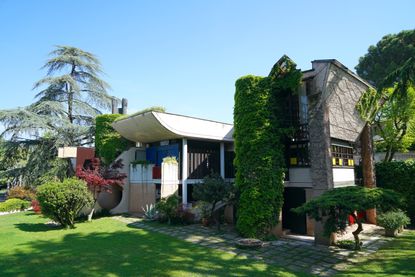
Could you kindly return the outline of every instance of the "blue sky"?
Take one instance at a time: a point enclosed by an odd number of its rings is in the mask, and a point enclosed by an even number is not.
[[[101,61],[106,74],[103,78],[112,85],[111,95],[128,98],[130,112],[152,106],[164,106],[171,112],[228,122],[232,122],[234,87],[236,79],[247,74],[266,75],[281,55],[287,54],[304,70],[311,68],[310,61],[316,59],[335,58],[353,70],[359,57],[365,54],[369,45],[374,44],[384,35],[415,27],[415,1],[259,1],[166,1],[91,1],[83,0],[61,1],[46,1],[0,0],[0,96],[0,109],[29,105],[35,94],[31,89],[34,83],[46,73],[40,69],[55,45],[69,45],[78,47],[96,54]]]

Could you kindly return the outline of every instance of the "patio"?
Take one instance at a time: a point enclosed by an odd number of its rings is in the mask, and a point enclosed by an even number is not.
[[[361,236],[364,246],[363,251],[356,251],[341,249],[337,247],[330,247],[314,245],[313,241],[308,241],[303,239],[299,240],[294,236],[289,236],[275,241],[267,242],[264,247],[257,250],[249,250],[236,248],[235,243],[240,237],[234,232],[230,230],[223,230],[219,232],[214,228],[208,228],[198,224],[183,226],[173,226],[149,223],[139,218],[123,216],[116,216],[114,218],[131,226],[157,232],[210,248],[221,250],[238,256],[242,256],[251,259],[261,260],[268,264],[272,264],[284,267],[293,271],[310,273],[322,276],[331,276],[357,262],[359,258],[367,256],[377,251],[379,247],[390,239],[380,236],[380,228],[372,228],[366,225],[364,226],[365,230]],[[350,239],[347,234],[340,239]]]

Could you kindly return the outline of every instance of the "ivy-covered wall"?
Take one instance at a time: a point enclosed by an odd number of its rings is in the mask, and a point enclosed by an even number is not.
[[[105,164],[109,164],[114,161],[119,154],[131,147],[134,146],[134,143],[124,138],[112,128],[111,124],[117,119],[124,115],[118,114],[104,114],[96,117],[95,121],[96,125],[95,138],[95,147],[96,155],[100,157]]]
[[[236,81],[234,116],[234,124],[236,180],[236,184],[240,193],[238,204],[237,223],[236,227],[241,234],[247,237],[264,237],[269,233],[272,227],[278,223],[278,218],[283,204],[284,174],[286,166],[284,160],[284,141],[290,127],[286,120],[285,111],[285,99],[291,93],[296,93],[301,80],[301,72],[295,68],[295,65],[288,57],[284,56],[276,64],[268,77],[246,76]]]

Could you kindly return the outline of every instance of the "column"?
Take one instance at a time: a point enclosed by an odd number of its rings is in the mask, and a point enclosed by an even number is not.
[[[221,142],[220,145],[220,174],[222,178],[225,178],[225,147],[224,142]]]
[[[187,205],[187,190],[188,170],[188,152],[187,139],[183,138],[182,141],[182,201],[183,205]]]

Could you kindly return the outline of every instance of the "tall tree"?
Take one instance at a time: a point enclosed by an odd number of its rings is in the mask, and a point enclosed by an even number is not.
[[[355,68],[358,75],[372,83],[374,86],[378,87],[382,84],[388,87],[393,86],[394,80],[390,80],[386,83],[384,83],[385,78],[400,67],[410,58],[415,56],[415,29],[403,31],[397,34],[389,34],[385,36],[375,45],[370,46],[367,53],[362,57],[360,57],[358,65]]]
[[[380,145],[382,150],[386,150],[386,160],[392,160],[394,153],[398,150],[407,150],[415,141],[411,132],[406,131],[412,128],[409,126],[412,119],[407,116],[411,113],[411,105],[401,105],[410,102],[408,91],[413,85],[413,71],[410,66],[415,56],[415,30],[408,30],[395,34],[390,34],[385,36],[375,45],[370,46],[367,53],[359,59],[359,64],[355,67],[358,74],[376,86],[379,94],[386,98],[383,114],[377,116],[375,125],[377,126],[375,134],[380,136],[383,141]],[[386,92],[388,89],[394,92],[391,94]],[[397,106],[401,107],[398,109],[393,109]],[[401,96],[397,97],[398,93]]]
[[[107,94],[109,85],[100,79],[101,66],[98,60],[93,54],[74,47],[66,46],[57,46],[55,50],[50,53],[51,57],[42,68],[47,70],[46,77],[37,82],[33,88],[38,91],[35,97],[36,101],[27,107],[0,111],[0,121],[6,126],[2,136],[10,140],[10,147],[18,145],[28,150],[27,162],[16,174],[22,175],[27,182],[33,182],[33,176],[40,176],[53,165],[53,157],[56,157],[58,147],[66,145],[79,146],[93,143],[93,127],[94,117],[101,113],[99,109],[109,109],[112,97]],[[43,157],[34,163],[28,162]],[[47,140],[48,146],[44,147]],[[70,168],[69,162],[66,169]]]
[[[363,183],[364,187],[369,188],[376,188],[375,168],[375,164],[373,154],[373,146],[372,127],[375,121],[376,117],[380,110],[385,100],[375,89],[370,88],[363,94],[358,103],[356,107],[360,114],[363,120],[366,122],[364,127],[360,136],[361,151],[362,163]],[[376,208],[371,208],[366,211],[366,215],[368,223],[376,224]]]

